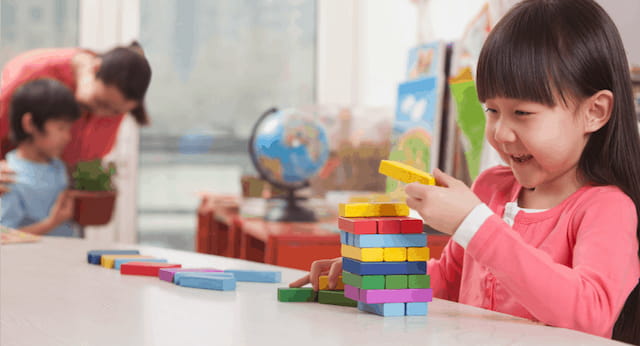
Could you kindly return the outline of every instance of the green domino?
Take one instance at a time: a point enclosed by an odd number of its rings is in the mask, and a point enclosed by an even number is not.
[[[408,288],[412,289],[415,288],[430,288],[430,276],[428,275],[408,275]]]
[[[385,289],[385,275],[368,275],[362,276],[345,271],[343,271],[343,283],[352,286],[363,289]]]
[[[327,304],[344,306],[355,307],[357,306],[357,302],[348,298],[344,297],[344,291],[338,291],[320,290],[318,293],[318,302],[323,304]]]
[[[314,288],[306,287],[301,288],[278,288],[278,301],[283,302],[313,302],[317,300],[317,292],[312,289]]]
[[[385,278],[385,289],[404,289],[408,288],[408,280],[407,275],[386,275]]]

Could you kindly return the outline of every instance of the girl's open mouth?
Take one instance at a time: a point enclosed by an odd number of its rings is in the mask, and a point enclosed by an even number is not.
[[[512,160],[518,163],[523,163],[528,161],[533,158],[533,156],[529,154],[525,154],[527,155],[522,155],[516,156],[512,155],[510,156]]]

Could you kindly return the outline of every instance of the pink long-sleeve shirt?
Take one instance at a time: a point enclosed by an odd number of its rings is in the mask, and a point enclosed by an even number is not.
[[[434,296],[542,322],[549,325],[573,329],[610,338],[614,324],[629,294],[638,282],[640,275],[640,262],[638,258],[637,215],[633,201],[616,186],[584,186],[555,207],[538,213],[525,213],[521,211],[515,216],[513,228],[501,219],[506,203],[516,201],[521,188],[509,168],[500,166],[486,170],[476,180],[472,190],[494,213],[483,222],[465,249],[451,239],[446,246],[440,259],[428,262]]]

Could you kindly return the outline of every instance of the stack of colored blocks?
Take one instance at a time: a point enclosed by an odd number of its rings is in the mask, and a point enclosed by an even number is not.
[[[432,299],[429,277],[426,273],[426,262],[429,257],[429,250],[426,243],[426,235],[422,233],[422,220],[407,217],[409,210],[405,203],[353,203],[340,205],[340,215],[338,223],[341,233],[343,268],[344,296],[358,302],[358,308],[363,311],[371,312],[384,316],[427,315],[427,303]]]

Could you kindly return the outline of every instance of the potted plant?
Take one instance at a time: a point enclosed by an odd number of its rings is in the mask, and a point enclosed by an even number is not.
[[[75,170],[72,174],[74,193],[74,220],[79,224],[83,226],[98,225],[103,225],[110,221],[114,208],[116,193],[112,183],[112,177],[115,173],[115,166],[112,162],[107,167],[103,166],[101,160],[97,159],[91,161],[79,162]]]

